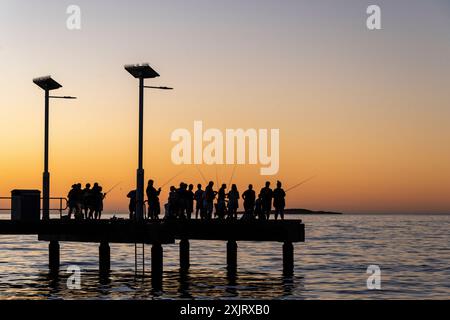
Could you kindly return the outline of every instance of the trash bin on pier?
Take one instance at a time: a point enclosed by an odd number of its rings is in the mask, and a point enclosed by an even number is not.
[[[35,222],[40,220],[40,190],[13,190],[11,193],[12,196],[11,201],[11,219],[17,221]]]

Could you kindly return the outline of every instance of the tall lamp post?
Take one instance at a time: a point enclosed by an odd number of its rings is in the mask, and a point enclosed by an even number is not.
[[[136,221],[140,222],[144,221],[144,179],[143,156],[143,129],[144,99],[144,88],[164,90],[173,90],[173,88],[167,87],[144,86],[144,80],[159,77],[160,75],[147,64],[136,64],[134,65],[126,65],[125,70],[129,72],[133,77],[139,79],[139,131],[138,135],[139,137],[138,162],[136,196]]]
[[[45,91],[45,122],[44,145],[44,161],[43,184],[43,204],[42,202],[43,209],[43,213],[42,220],[50,220],[50,177],[48,161],[49,145],[49,102],[50,98],[59,99],[76,99],[76,97],[66,96],[50,96],[50,91],[58,89],[62,87],[59,83],[54,80],[49,76],[33,79],[33,82],[38,86]]]

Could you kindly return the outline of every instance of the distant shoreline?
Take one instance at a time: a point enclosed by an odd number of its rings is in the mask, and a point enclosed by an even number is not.
[[[302,215],[348,215],[369,216],[450,216],[450,213],[344,213],[338,212],[320,211],[316,211],[305,209],[285,209],[285,215],[296,215],[294,214]],[[104,212],[104,214],[111,215],[122,215],[127,216],[130,214],[123,212]],[[5,211],[0,211],[0,216],[10,216],[12,213]],[[238,212],[239,214],[243,214],[243,212]],[[273,209],[271,213],[274,213]]]
[[[342,215],[344,214],[340,212],[324,211],[316,211],[305,209],[285,209],[285,214],[289,215],[294,214],[314,215]]]

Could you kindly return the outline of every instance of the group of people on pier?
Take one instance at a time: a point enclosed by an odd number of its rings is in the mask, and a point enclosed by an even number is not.
[[[257,196],[252,183],[241,196],[236,184],[233,184],[229,191],[226,184],[222,184],[218,191],[214,190],[214,182],[210,181],[204,190],[202,184],[198,184],[196,191],[193,184],[180,183],[179,187],[171,186],[167,202],[164,206],[165,212],[165,219],[200,219],[204,220],[217,219],[238,219],[239,203],[242,197],[244,210],[241,219],[246,220],[258,219],[263,220],[269,220],[273,209],[275,220],[279,217],[283,220],[284,214],[286,193],[282,187],[282,183],[278,181],[275,189],[271,189],[271,184],[268,180]],[[89,182],[84,187],[79,183],[73,185],[68,194],[68,218],[71,219],[73,215],[77,220],[97,220],[101,219],[103,208],[103,201],[106,196],[101,186],[96,182],[92,187]],[[151,220],[159,220],[161,213],[160,196],[162,189],[154,187],[154,181],[149,179],[146,191],[147,200],[145,201],[146,207],[144,218]],[[128,192],[130,219],[135,219],[137,202],[136,189]]]
[[[195,214],[195,219],[199,219],[207,220],[215,218],[220,219],[238,219],[237,214],[241,197],[236,184],[232,185],[228,192],[226,184],[222,184],[218,191],[214,191],[214,182],[210,181],[203,191],[203,185],[199,184],[194,192],[194,184],[180,183],[179,187],[171,186],[167,202],[164,207],[165,209],[165,219],[193,219]],[[278,180],[276,188],[272,190],[270,182],[266,182],[257,197],[253,185],[249,184],[248,188],[242,195],[244,211],[241,220],[247,220],[257,219],[262,220],[269,220],[274,207],[276,221],[280,217],[283,221],[284,215],[286,193],[282,187],[282,183]],[[147,199],[146,201],[148,208],[145,219],[158,220],[161,212],[160,199],[161,188],[156,189],[154,185],[154,180],[149,180],[146,191]],[[130,219],[135,219],[137,199],[136,198],[136,190],[131,190],[127,196],[130,200],[129,207]]]
[[[68,214],[68,218],[71,219],[73,214],[76,220],[84,220],[82,219],[90,220],[94,219],[97,220],[101,219],[103,208],[103,201],[107,193],[103,193],[103,189],[98,183],[94,183],[91,189],[91,184],[87,183],[83,189],[82,184],[78,183],[79,184],[74,184],[68,194],[68,206],[69,210]]]

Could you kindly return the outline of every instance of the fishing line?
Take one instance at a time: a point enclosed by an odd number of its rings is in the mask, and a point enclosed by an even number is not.
[[[317,176],[313,176],[309,178],[304,180],[301,182],[286,190],[286,193],[292,190],[297,188],[306,183],[315,178]]]
[[[185,169],[183,170],[174,176],[170,179],[164,184],[160,187],[163,188],[166,186],[176,178],[185,172],[188,169]]]
[[[105,195],[108,194],[118,187],[122,182],[119,182],[106,192],[105,191]]]
[[[202,172],[198,166],[195,166],[195,167],[200,174],[205,183],[206,185],[207,183],[207,181],[205,177]]]
[[[233,180],[237,166],[236,163],[233,168],[232,174],[230,178],[230,179],[229,185],[230,187]]]

